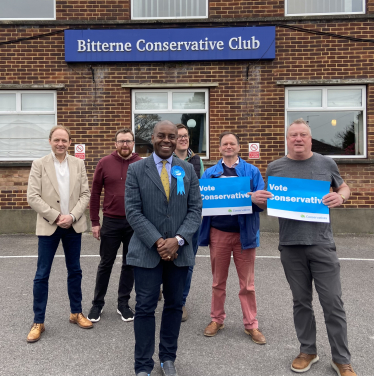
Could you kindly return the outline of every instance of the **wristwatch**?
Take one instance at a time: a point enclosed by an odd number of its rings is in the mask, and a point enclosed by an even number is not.
[[[178,243],[179,246],[183,246],[185,242],[184,240],[181,236],[177,235],[174,237],[177,239]]]

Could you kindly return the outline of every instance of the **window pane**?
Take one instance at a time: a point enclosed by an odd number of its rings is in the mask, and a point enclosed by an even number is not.
[[[20,95],[22,96],[21,103],[21,107],[22,111],[54,111],[54,93],[24,93]]]
[[[362,107],[362,91],[358,89],[359,90],[330,90],[330,88],[327,92],[327,103],[328,107]]]
[[[132,0],[133,18],[161,18],[170,17],[174,18],[183,17],[207,17],[206,10],[207,0]]]
[[[48,141],[49,131],[55,124],[55,115],[0,115],[0,160],[30,160],[41,157],[49,153],[51,149]]]
[[[356,12],[363,13],[363,0],[300,0],[287,0],[287,15],[298,14],[318,14],[341,13],[351,13]]]
[[[168,96],[167,92],[141,92],[135,94],[135,110],[162,110],[168,108]]]
[[[305,107],[322,107],[322,90],[288,90],[288,108]]]
[[[16,94],[14,93],[3,93],[5,94],[0,94],[0,111],[16,111]]]
[[[205,93],[203,92],[174,92],[172,95],[172,108],[175,109],[205,109]]]
[[[55,0],[1,0],[1,8],[0,19],[8,19],[12,18],[27,19],[35,18],[36,19],[46,19],[44,18],[55,19]]]
[[[323,112],[288,112],[288,124],[297,119],[302,118],[308,122],[312,132],[312,151],[325,155],[338,155],[342,156],[355,155],[364,155],[363,144],[363,113],[360,111],[327,111]]]
[[[175,124],[180,123],[187,125],[188,120],[195,120],[188,123],[194,125],[189,128],[190,132],[190,146],[192,150],[202,156],[206,156],[206,114],[194,114],[180,113],[176,114],[168,113],[155,113],[153,114],[135,114],[135,152],[139,154],[142,158],[148,156],[153,152],[153,146],[151,142],[151,137],[154,126],[157,122],[164,120],[169,120]]]

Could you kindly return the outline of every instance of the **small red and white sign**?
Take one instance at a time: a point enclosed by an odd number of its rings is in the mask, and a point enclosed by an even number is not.
[[[249,143],[249,158],[252,159],[259,159],[260,157],[259,143]]]
[[[76,144],[75,147],[75,157],[84,160],[85,158],[85,144]]]

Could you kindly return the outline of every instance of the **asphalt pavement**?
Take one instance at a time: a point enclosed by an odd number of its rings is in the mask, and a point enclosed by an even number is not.
[[[33,320],[32,303],[32,290],[37,258],[37,237],[33,235],[0,235],[0,304],[2,323],[0,334],[0,376],[48,375],[81,376],[134,376],[133,365],[134,342],[133,323],[122,322],[116,311],[116,302],[121,260],[119,256],[114,265],[101,322],[95,323],[93,329],[85,330],[69,323],[69,304],[66,287],[66,268],[61,247],[54,261],[49,284],[50,288],[45,324],[46,330],[39,342],[28,344],[25,340]],[[225,328],[216,337],[208,338],[203,336],[204,327],[210,322],[211,274],[208,248],[199,248],[190,294],[187,301],[189,319],[181,325],[176,365],[180,376],[284,376],[297,375],[290,370],[290,363],[300,351],[293,324],[292,297],[279,258],[277,247],[278,234],[262,233],[261,246],[257,251],[255,274],[259,325],[267,340],[267,345],[255,345],[244,332],[241,309],[238,295],[239,286],[234,264],[231,264],[227,288]],[[335,235],[339,259],[341,259],[341,275],[344,301],[348,320],[348,335],[353,367],[359,376],[374,376],[374,327],[373,323],[374,235]],[[84,234],[82,242],[83,300],[84,314],[88,313],[93,295],[97,267],[99,260],[99,243],[89,234]],[[337,375],[330,366],[331,354],[321,309],[316,292],[314,302],[317,325],[317,343],[320,360],[305,374],[309,376],[330,376]],[[163,303],[161,300],[156,311],[157,339]],[[156,349],[154,359],[156,364],[151,376],[161,375]],[[133,295],[129,303],[133,308],[135,304]]]

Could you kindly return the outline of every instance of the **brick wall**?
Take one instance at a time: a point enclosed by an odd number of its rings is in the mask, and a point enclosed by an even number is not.
[[[126,20],[130,19],[130,0],[73,0],[75,1],[67,0],[56,0],[56,10],[57,20],[79,20],[83,21],[104,20],[108,21],[113,20]]]
[[[99,159],[113,150],[113,135],[118,128],[131,126],[131,90],[121,88],[121,84],[200,82],[218,82],[219,86],[210,89],[210,159],[215,160],[219,159],[218,136],[223,130],[229,129],[240,134],[242,146],[242,155],[246,160],[248,142],[261,142],[261,159],[254,162],[264,175],[268,163],[284,155],[284,87],[275,82],[282,80],[297,79],[301,80],[332,79],[374,79],[373,62],[373,43],[355,42],[322,35],[315,35],[278,26],[276,30],[276,59],[272,61],[250,61],[106,64],[93,64],[95,79],[93,83],[89,64],[66,64],[64,60],[64,44],[63,33],[18,43],[0,46],[0,84],[65,84],[65,90],[57,92],[58,123],[68,126],[72,131],[73,143],[85,143],[87,152],[86,164],[90,182],[96,165]],[[58,19],[113,19],[129,18],[128,8],[129,1],[57,1]],[[354,208],[374,208],[374,185],[373,164],[338,164],[343,177],[352,189],[352,198],[346,206]],[[25,200],[29,167],[10,167],[0,165],[0,209],[19,209],[28,208]],[[210,14],[212,18],[229,17],[235,4],[234,18],[283,15],[283,1],[256,2],[252,1],[210,1]],[[348,21],[336,23],[303,21],[299,26],[309,30],[337,33],[359,38],[374,38],[374,29],[371,22]],[[0,25],[0,42],[57,31],[66,27],[16,26]],[[373,85],[367,85],[367,124],[368,158],[374,160],[374,119],[373,106],[374,96]],[[123,27],[147,27],[144,25],[126,25]],[[374,1],[370,1],[367,8],[372,10]],[[81,26],[87,28],[89,24]]]
[[[280,0],[246,1],[228,1],[223,0],[219,1],[209,0],[209,17],[219,19],[230,18],[249,17],[253,18],[258,17],[269,17],[284,16],[284,1]]]

